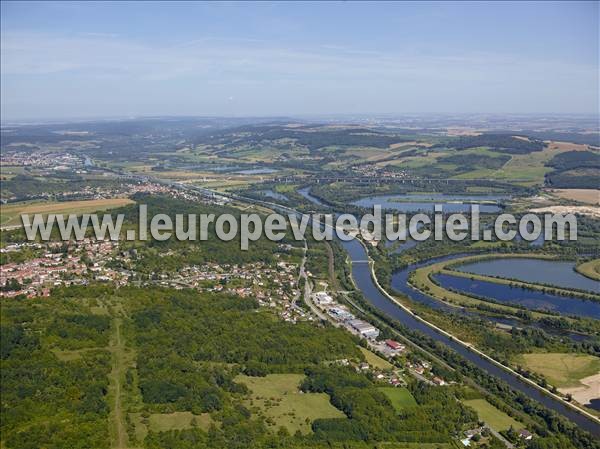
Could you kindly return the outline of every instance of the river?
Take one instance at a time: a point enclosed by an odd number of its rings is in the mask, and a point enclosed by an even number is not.
[[[561,401],[550,396],[522,380],[515,375],[499,367],[490,361],[424,323],[386,297],[377,287],[372,279],[369,264],[364,261],[368,258],[364,247],[356,239],[346,242],[341,242],[352,260],[352,276],[357,287],[368,301],[379,310],[412,330],[416,330],[446,345],[471,362],[488,373],[506,382],[513,388],[542,404],[546,407],[559,413],[578,425],[596,436],[600,436],[600,424],[570,408]]]
[[[406,213],[419,212],[419,211],[433,213],[435,204],[439,204],[443,206],[443,211],[450,213],[470,212],[472,205],[478,204],[480,212],[485,213],[492,213],[502,211],[501,207],[497,202],[508,199],[508,196],[496,195],[456,195],[436,194],[431,193],[427,194],[396,194],[373,196],[359,199],[350,203],[350,204],[371,209],[375,205],[379,205],[384,209],[394,210]]]
[[[368,261],[368,255],[361,243],[354,239],[350,241],[340,241],[352,261],[352,276],[356,286],[363,294],[366,300],[379,310],[409,328],[420,332],[449,347],[487,373],[505,381],[515,390],[524,394],[563,416],[595,436],[600,438],[600,423],[596,420],[582,414],[571,408],[562,401],[542,392],[537,388],[522,380],[516,375],[498,366],[483,356],[476,353],[444,334],[423,322],[396,304],[383,294],[374,283]],[[267,202],[263,204],[286,213],[293,212],[297,214],[300,212],[272,203]],[[257,200],[236,195],[232,195],[232,197],[251,202],[256,202]],[[303,195],[307,199],[313,198],[308,189],[301,189],[305,191]],[[208,189],[192,188],[190,189],[208,192],[212,192]],[[181,188],[190,188],[182,185]]]
[[[349,241],[340,241],[352,261],[352,276],[357,287],[368,301],[380,311],[409,328],[420,332],[446,345],[471,362],[488,373],[506,382],[514,389],[541,403],[546,407],[557,412],[596,436],[600,437],[600,423],[574,410],[560,400],[546,394],[522,380],[516,375],[504,369],[426,324],[393,302],[381,292],[375,284],[372,278],[366,250],[356,239]],[[312,201],[309,189],[302,189],[304,197]],[[315,204],[324,205],[321,201],[316,200]],[[413,298],[414,293],[410,292],[408,296]]]

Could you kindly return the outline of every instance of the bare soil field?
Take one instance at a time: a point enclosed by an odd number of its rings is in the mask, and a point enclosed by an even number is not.
[[[447,135],[450,136],[478,136],[482,134],[482,132],[471,129],[465,128],[448,128],[447,131]]]
[[[600,205],[600,190],[596,189],[556,189],[551,191],[552,194],[557,196],[561,198],[580,202],[595,205]]]
[[[570,151],[584,151],[589,149],[588,145],[582,144],[578,144],[569,142],[555,141],[544,141],[548,146],[547,148],[550,150],[558,150],[559,152]]]
[[[587,215],[596,218],[600,218],[600,207],[586,206],[550,206],[548,207],[543,207],[539,208],[531,209],[531,212],[536,213],[566,214],[576,214]]]
[[[585,405],[590,403],[591,400],[600,398],[600,373],[599,373],[579,380],[579,382],[584,385],[582,386],[567,388],[559,388],[560,391],[565,394],[571,394],[572,398],[581,404]]]

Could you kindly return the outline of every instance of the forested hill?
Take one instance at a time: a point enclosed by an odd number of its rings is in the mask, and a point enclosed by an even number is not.
[[[226,130],[200,139],[195,143],[202,144],[234,146],[245,144],[255,144],[286,139],[291,140],[312,150],[334,145],[339,146],[358,146],[386,148],[395,143],[412,140],[408,137],[394,133],[385,133],[366,128],[347,127],[342,129],[319,126],[288,127],[277,125],[271,126],[248,126]]]
[[[537,151],[543,151],[545,144],[541,140],[503,134],[483,134],[476,136],[462,136],[437,145],[437,147],[451,147],[459,150],[478,147],[488,147],[502,153],[513,154],[525,154]]]
[[[558,154],[546,164],[554,169],[552,172],[546,175],[546,183],[550,186],[560,188],[584,188],[597,189],[600,184],[600,153],[589,151],[571,151]]]

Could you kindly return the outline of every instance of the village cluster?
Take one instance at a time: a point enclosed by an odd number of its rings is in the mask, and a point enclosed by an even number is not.
[[[72,242],[68,246],[60,243],[45,244],[37,243],[20,243],[7,245],[0,250],[3,256],[20,251],[30,251],[36,256],[22,262],[13,262],[2,264],[0,268],[0,296],[11,297],[22,295],[27,297],[48,296],[51,288],[63,285],[85,285],[92,281],[103,282],[111,282],[117,285],[125,285],[129,279],[130,273],[126,270],[114,268],[108,262],[113,259],[113,255],[118,247],[117,242],[86,239]]]
[[[278,261],[274,267],[261,262],[250,263],[242,265],[228,264],[206,263],[200,266],[196,265],[187,266],[172,274],[159,276],[158,285],[177,289],[186,288],[192,288],[203,291],[218,292],[223,292],[238,296],[255,298],[260,306],[274,308],[283,320],[294,323],[301,320],[313,320],[312,316],[296,304],[301,292],[297,287],[298,275],[298,268],[296,264],[285,261]]]
[[[9,244],[0,250],[4,258],[25,250],[34,256],[20,262],[3,263],[0,267],[0,296],[7,297],[23,296],[27,297],[48,296],[52,288],[70,285],[85,285],[92,282],[104,282],[119,286],[130,284],[142,285],[156,285],[178,289],[191,288],[207,292],[222,292],[243,297],[255,298],[260,306],[273,308],[282,320],[291,322],[315,320],[315,315],[299,305],[300,291],[298,284],[298,265],[284,259],[279,253],[275,256],[280,259],[273,265],[257,262],[245,264],[220,264],[208,262],[201,265],[188,265],[171,273],[140,273],[135,271],[136,249],[124,250],[119,247],[119,242],[85,239],[66,243],[21,243]],[[364,339],[370,349],[390,360],[406,352],[405,345],[390,339],[379,341],[380,330],[371,324],[358,318],[323,290],[312,295],[314,303],[335,324]],[[413,361],[406,364],[411,373],[429,383],[445,386],[445,381],[431,373],[429,364],[425,361]],[[397,372],[382,372],[372,373],[379,379],[395,386],[404,384]],[[369,369],[369,365],[365,364],[358,369]],[[168,257],[171,253],[165,252],[160,256]]]
[[[0,157],[0,163],[4,166],[13,166],[39,168],[49,168],[55,170],[64,170],[78,168],[86,165],[86,159],[81,156],[66,152],[60,151],[50,151],[42,150],[40,151],[5,151]]]
[[[48,296],[51,288],[63,285],[85,285],[91,282],[109,282],[117,286],[133,283],[141,285],[157,285],[179,289],[192,288],[202,291],[223,292],[244,297],[255,297],[261,305],[279,308],[283,319],[290,321],[308,318],[304,310],[295,305],[295,300],[299,295],[297,288],[297,265],[281,260],[273,267],[260,262],[242,265],[209,263],[187,266],[173,273],[165,274],[142,274],[135,271],[133,260],[137,255],[137,250],[121,250],[117,241],[99,241],[87,238],[80,241],[72,241],[68,243],[18,243],[6,245],[0,251],[5,258],[22,251],[29,251],[34,256],[24,261],[4,263],[0,267],[0,296],[11,297],[22,295],[27,297]],[[169,256],[168,252],[161,256]]]

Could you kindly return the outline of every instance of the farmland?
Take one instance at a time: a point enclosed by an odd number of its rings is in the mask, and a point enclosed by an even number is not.
[[[549,383],[558,387],[571,387],[580,386],[580,379],[600,373],[600,358],[591,355],[560,353],[532,353],[530,354],[524,354],[518,358],[518,362],[528,369],[545,376]]]
[[[600,190],[596,189],[556,189],[551,191],[552,194],[562,199],[570,200],[588,204],[596,205],[600,205]]]
[[[75,214],[80,215],[86,213],[92,213],[116,208],[133,203],[133,201],[127,198],[113,198],[109,199],[85,200],[77,201],[55,202],[27,202],[2,205],[0,209],[0,222],[3,228],[8,227],[20,226],[21,222],[20,218],[21,214]]]

